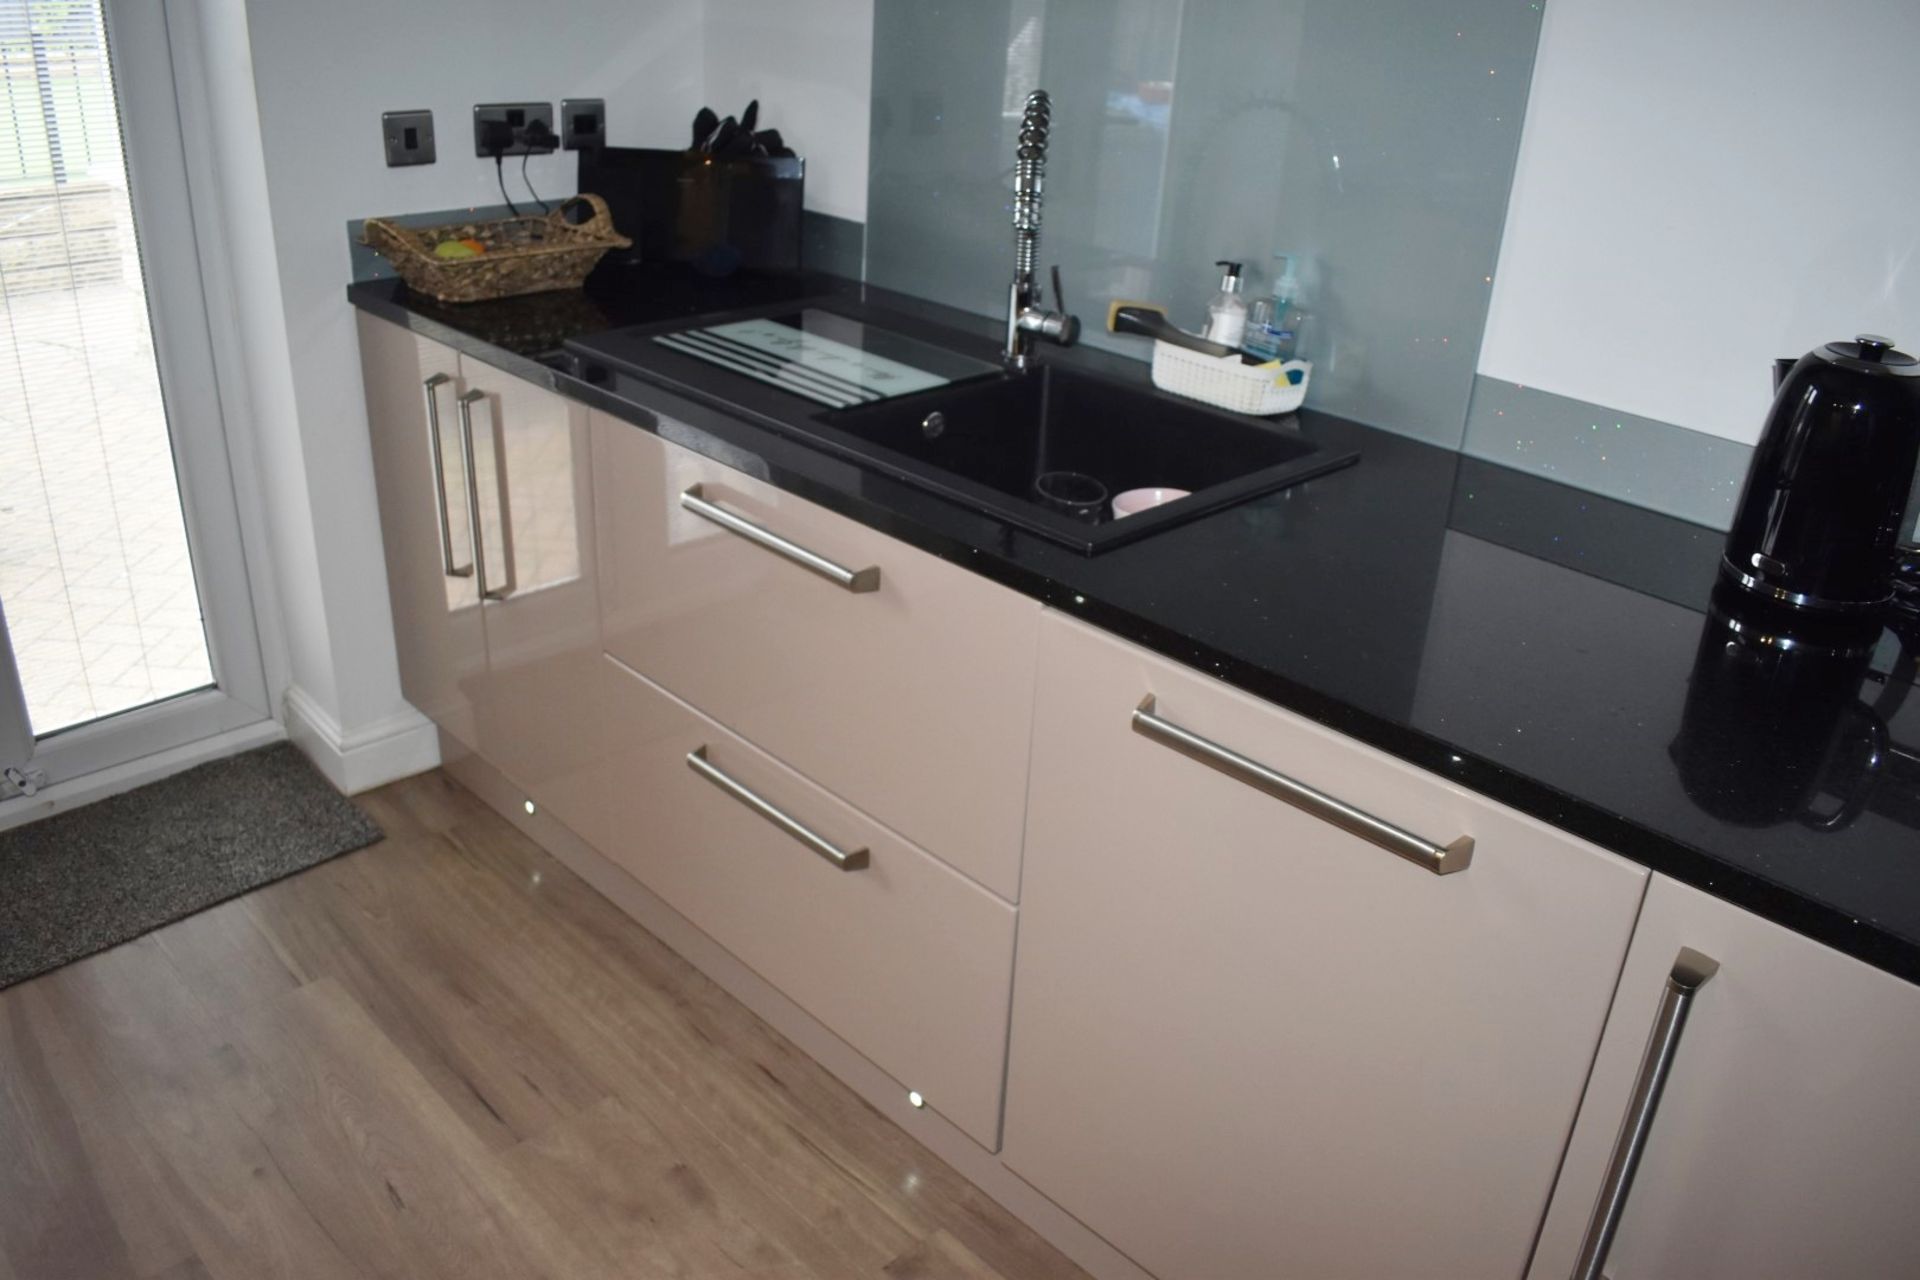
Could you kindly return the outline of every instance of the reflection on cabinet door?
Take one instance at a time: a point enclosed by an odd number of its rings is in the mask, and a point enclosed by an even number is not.
[[[1601,1241],[1595,1210],[1645,1066],[1663,991],[1683,947],[1719,962],[1686,1013],[1608,1249],[1585,1249],[1586,1273],[1616,1280],[1891,1280],[1920,1275],[1920,988],[1691,888],[1655,876],[1529,1276],[1565,1280],[1583,1258],[1583,1244]]]
[[[358,317],[368,417],[402,690],[410,703],[467,746],[478,747],[471,692],[486,670],[486,649],[476,573],[474,531],[465,480],[467,457],[458,419],[458,400],[463,391],[455,352],[362,312]]]
[[[596,839],[597,793],[590,776],[597,754],[592,733],[600,652],[587,410],[564,397],[471,359],[462,358],[462,428],[473,443],[473,487],[481,534],[476,587],[482,594],[488,668],[474,695],[475,750],[583,838]]]
[[[1275,1277],[1473,1280],[1523,1273],[1607,1011],[1645,881],[1642,869],[1205,677],[1050,613],[1043,625],[1003,1151],[1008,1166],[1146,1268],[1172,1280],[1271,1280]],[[1251,763],[1358,810],[1346,816],[1249,769]],[[1447,875],[1432,853],[1474,838],[1470,865]],[[1239,752],[1241,764],[1206,752],[1207,743]]]

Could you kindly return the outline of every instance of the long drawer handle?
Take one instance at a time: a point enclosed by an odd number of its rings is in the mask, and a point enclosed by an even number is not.
[[[711,763],[707,757],[707,747],[703,745],[686,756],[687,766],[844,872],[866,869],[871,861],[868,849],[843,850]]]
[[[1656,1112],[1674,1060],[1693,998],[1701,987],[1719,970],[1719,962],[1693,949],[1680,948],[1665,985],[1628,1105],[1572,1275],[1573,1280],[1600,1280],[1633,1183]]]
[[[503,601],[515,590],[512,566],[511,541],[503,524],[503,542],[506,576],[504,585],[489,587],[480,514],[479,484],[473,438],[472,405],[486,398],[487,392],[476,388],[457,397],[461,434],[465,456],[465,480],[473,540],[473,556],[481,597],[486,600]],[[495,442],[496,490],[501,502],[503,522],[505,518],[505,492],[498,483],[499,447]]]
[[[880,570],[877,566],[849,569],[801,546],[764,527],[725,510],[704,498],[702,485],[695,484],[679,495],[682,507],[796,563],[854,593],[876,592],[880,584]]]
[[[1315,789],[1157,715],[1155,695],[1147,695],[1132,714],[1132,730],[1287,803],[1441,876],[1463,871],[1471,864],[1475,838],[1466,834],[1445,845],[1435,844]]]
[[[432,469],[436,488],[436,509],[438,518],[444,575],[452,577],[471,577],[475,571],[471,562],[464,566],[455,566],[447,503],[442,434],[437,395],[437,389],[453,380],[446,373],[434,373],[423,381]]]

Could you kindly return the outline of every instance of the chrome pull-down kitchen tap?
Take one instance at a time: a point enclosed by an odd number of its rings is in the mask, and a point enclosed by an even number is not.
[[[1079,334],[1079,320],[1065,311],[1057,266],[1052,272],[1055,311],[1042,308],[1042,290],[1035,277],[1042,217],[1043,185],[1050,120],[1050,98],[1044,90],[1036,90],[1027,96],[1019,137],[1014,178],[1013,221],[1015,236],[1015,273],[1009,292],[1004,362],[1010,367],[1025,370],[1031,359],[1032,335],[1038,334],[1064,346],[1073,344]]]

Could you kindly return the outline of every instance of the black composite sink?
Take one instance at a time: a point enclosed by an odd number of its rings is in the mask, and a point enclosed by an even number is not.
[[[1354,463],[1357,453],[1330,450],[1305,437],[1290,419],[1271,421],[1224,412],[1137,384],[1047,363],[1017,374],[858,318],[806,306],[795,313],[683,328],[636,326],[570,341],[565,349],[538,357],[568,377],[605,383],[609,365],[645,378],[663,373],[711,388],[735,387],[763,418],[823,449],[1013,526],[1092,554]],[[826,371],[789,350],[753,346],[769,329],[779,336],[877,364],[890,378],[905,373],[952,378],[938,387],[888,396],[871,369],[850,373],[847,363]],[[1109,508],[1111,497],[1135,488],[1181,488],[1191,495],[1116,521]],[[1045,478],[1060,491],[1087,495],[1077,516],[1035,491]],[[857,396],[871,402],[821,410]]]
[[[1005,521],[1092,554],[1261,494],[1271,492],[1351,464],[1358,454],[1326,450],[1290,427],[1219,411],[1145,388],[1051,365],[1029,371],[951,385],[880,403],[815,416],[845,450],[868,457],[910,481]],[[1149,487],[1187,489],[1189,496],[1116,521],[1106,500],[1126,490]]]

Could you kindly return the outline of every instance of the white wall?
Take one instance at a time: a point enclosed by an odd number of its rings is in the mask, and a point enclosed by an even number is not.
[[[1479,370],[1484,374],[1744,442],[1755,440],[1770,399],[1770,361],[1864,331],[1887,333],[1910,350],[1920,349],[1920,156],[1912,131],[1920,119],[1920,5],[1913,0],[1836,0],[1794,5],[1733,0],[1552,0],[1548,3]]]
[[[803,3],[769,3],[765,0],[704,0],[704,95],[719,115],[739,114],[750,99],[759,98],[761,126],[779,129],[785,141],[807,160],[806,207],[817,212],[862,222],[866,219],[874,0],[807,0]]]

